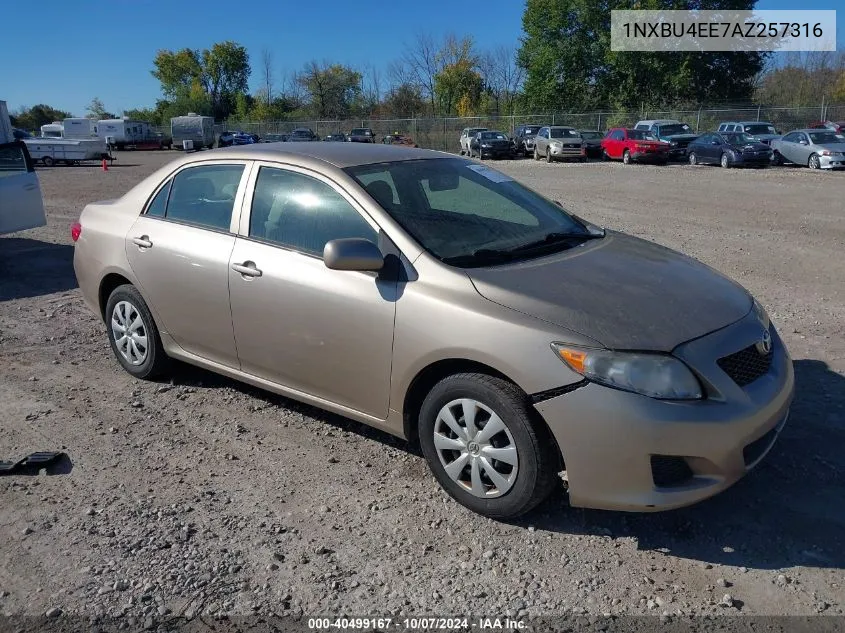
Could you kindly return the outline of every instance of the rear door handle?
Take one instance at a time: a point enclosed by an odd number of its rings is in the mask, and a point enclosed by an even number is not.
[[[247,277],[262,277],[262,271],[256,267],[255,263],[251,261],[246,261],[241,264],[231,264],[231,269]]]
[[[136,237],[132,238],[133,243],[140,248],[150,248],[154,245],[149,239],[149,235],[143,235],[140,237]]]

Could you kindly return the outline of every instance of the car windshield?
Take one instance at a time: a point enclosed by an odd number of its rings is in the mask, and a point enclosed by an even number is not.
[[[536,135],[539,130],[540,130],[542,126],[535,126],[531,127],[526,127],[524,130],[524,135],[528,136],[531,135]]]
[[[842,137],[831,131],[826,132],[814,132],[808,133],[813,144],[821,144],[842,142]]]
[[[745,131],[749,134],[755,135],[766,134],[776,134],[776,130],[773,126],[765,124],[753,124],[744,126]]]
[[[654,141],[658,140],[652,132],[644,130],[633,129],[628,131],[628,138],[632,140],[645,140]]]
[[[603,133],[596,131],[581,131],[580,134],[582,138],[592,140],[597,140],[603,138]]]
[[[579,134],[576,130],[565,128],[550,128],[550,138],[580,138]]]
[[[499,132],[481,132],[480,135],[481,140],[507,140],[507,137],[503,133]]]
[[[523,259],[578,245],[583,240],[602,236],[589,230],[560,207],[507,176],[486,166],[455,158],[399,161],[350,167],[345,170],[429,253],[448,264],[461,267],[474,267]]]
[[[752,143],[756,141],[750,134],[744,133],[724,133],[721,135],[729,144],[743,144]]]
[[[671,124],[667,125],[660,125],[660,134],[663,136],[668,136],[682,134],[687,134],[692,132],[691,128],[685,124]]]

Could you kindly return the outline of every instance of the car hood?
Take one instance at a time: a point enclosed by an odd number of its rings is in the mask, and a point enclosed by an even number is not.
[[[828,150],[832,152],[845,152],[845,142],[834,142],[836,143],[815,144],[811,146],[814,151],[821,150]]]
[[[741,286],[709,267],[687,256],[650,242],[608,230],[605,238],[588,241],[570,250],[528,261],[500,266],[466,270],[478,292],[490,301],[574,331],[593,339],[610,349],[648,350],[669,352],[680,344],[731,324],[744,317],[752,307],[752,298]]]
[[[677,134],[673,135],[660,136],[660,138],[670,141],[692,141],[698,138],[701,135],[695,134]]]

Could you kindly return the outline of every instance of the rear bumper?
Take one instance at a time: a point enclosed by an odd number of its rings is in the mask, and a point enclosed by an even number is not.
[[[725,375],[712,377],[716,382],[731,383],[722,394],[699,401],[662,401],[590,383],[571,392],[534,405],[555,436],[566,464],[570,501],[573,506],[626,511],[659,511],[690,505],[725,490],[758,464],[772,447],[786,421],[794,390],[794,375],[791,360],[775,332],[775,352],[769,372],[742,389]],[[738,326],[692,342],[684,353],[693,358],[698,354],[745,345],[743,337],[755,328],[741,322]],[[706,366],[702,381],[710,389],[712,368]]]

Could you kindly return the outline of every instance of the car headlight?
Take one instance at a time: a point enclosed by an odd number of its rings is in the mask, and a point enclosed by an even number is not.
[[[674,147],[678,146],[678,142],[676,141],[671,141],[670,145]]]
[[[702,399],[703,395],[700,383],[687,366],[677,358],[665,354],[653,353],[627,353],[591,348],[575,347],[553,342],[552,348],[566,365],[589,380],[611,387],[659,399],[684,400]]]
[[[489,148],[490,146],[490,144],[486,143],[482,143],[481,146],[483,148]]]

